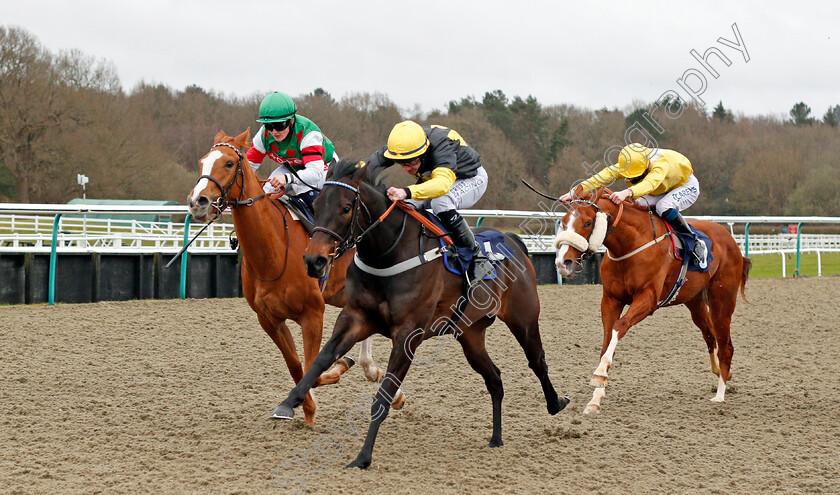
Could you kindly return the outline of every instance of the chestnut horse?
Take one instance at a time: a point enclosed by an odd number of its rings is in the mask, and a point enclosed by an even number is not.
[[[589,194],[579,186],[577,200],[572,201],[555,240],[555,246],[559,249],[556,260],[557,271],[564,276],[571,276],[583,258],[603,245],[607,250],[600,268],[603,290],[601,313],[604,334],[600,362],[593,375],[591,385],[596,387],[592,398],[583,413],[599,413],[601,401],[605,394],[608,370],[613,360],[617,343],[631,327],[653,313],[667,297],[677,281],[682,262],[675,258],[664,221],[647,209],[631,203],[615,204],[608,198],[610,192],[605,187]],[[723,402],[727,383],[731,376],[732,344],[730,337],[730,323],[739,290],[743,296],[752,260],[743,257],[737,244],[728,231],[718,224],[706,221],[690,221],[691,225],[708,235],[713,244],[711,251],[713,258],[706,273],[688,271],[686,280],[668,306],[684,304],[690,311],[694,324],[700,328],[709,352],[712,372],[718,376],[717,392],[712,401]],[[622,317],[625,306],[630,306]]]
[[[497,278],[483,281],[464,292],[463,278],[447,271],[440,256],[441,247],[439,238],[426,232],[421,224],[401,209],[395,209],[381,190],[373,186],[376,174],[362,163],[341,162],[334,168],[332,180],[328,180],[315,203],[316,229],[305,255],[309,276],[320,277],[332,251],[356,244],[357,252],[347,274],[347,304],[338,316],[333,333],[303,378],[277,408],[274,417],[292,420],[294,411],[322,371],[359,341],[378,333],[392,340],[392,348],[386,374],[373,402],[369,429],[363,447],[357,457],[348,467],[368,468],[376,436],[388,412],[390,403],[406,375],[420,342],[433,336],[454,335],[473,369],[483,377],[492,401],[493,430],[489,447],[502,446],[501,426],[502,384],[500,373],[485,349],[485,330],[498,317],[505,322],[525,352],[529,365],[540,381],[550,415],[566,407],[569,398],[559,398],[549,378],[539,330],[540,305],[536,287],[536,275],[524,245],[513,233],[504,235],[510,258],[495,262]]]
[[[309,242],[309,235],[300,222],[292,220],[285,205],[265,194],[260,181],[244,155],[249,143],[249,129],[234,138],[220,131],[208,153],[199,161],[202,175],[188,197],[190,213],[197,222],[214,221],[227,206],[231,208],[234,225],[242,254],[241,275],[244,296],[257,315],[261,326],[280,350],[295,383],[299,382],[316,357],[321,345],[325,303],[340,307],[345,304],[344,282],[351,255],[336,260],[322,294],[317,280],[307,276],[302,256]],[[362,344],[359,362],[369,380],[376,381],[383,373],[372,362],[370,340]],[[335,367],[318,379],[317,385],[335,383],[354,362],[348,358],[336,361]],[[294,341],[285,320],[295,321],[302,329],[305,368],[301,366]],[[306,422],[313,426],[316,404],[311,393],[306,396],[303,407]]]

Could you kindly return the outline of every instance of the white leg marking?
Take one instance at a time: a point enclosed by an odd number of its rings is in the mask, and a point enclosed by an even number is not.
[[[718,383],[717,393],[715,397],[709,400],[716,402],[723,402],[725,401],[724,397],[726,389],[726,384],[721,376]]]
[[[605,387],[599,387],[594,390],[592,398],[587,405],[584,411],[584,414],[589,414],[592,412],[600,412],[600,405],[601,401],[605,395]]]
[[[618,340],[618,331],[613,330],[610,342],[606,351],[601,358],[599,365],[595,370],[594,375],[606,377],[609,367],[613,360],[614,353]]]
[[[374,382],[378,381],[380,370],[374,363],[372,357],[372,338],[370,337],[362,342],[360,346],[359,363],[363,370],[364,374],[368,380]]]
[[[216,160],[222,156],[222,152],[218,150],[213,150],[205,156],[201,161],[202,168],[201,175],[209,175]],[[209,182],[207,178],[203,178],[198,181],[192,192],[191,198],[194,202],[197,200],[199,193],[205,189]]]

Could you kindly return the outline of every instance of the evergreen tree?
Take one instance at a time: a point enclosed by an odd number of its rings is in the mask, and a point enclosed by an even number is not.
[[[790,114],[792,121],[795,125],[810,125],[814,123],[815,119],[812,117],[810,117],[811,112],[811,108],[803,102],[799,102],[794,105],[790,111]]]
[[[734,117],[731,111],[725,109],[721,101],[719,101],[719,104],[715,107],[711,116],[723,122],[734,122]]]
[[[837,127],[840,123],[840,105],[836,105],[829,108],[826,113],[823,117],[823,123],[832,127]]]

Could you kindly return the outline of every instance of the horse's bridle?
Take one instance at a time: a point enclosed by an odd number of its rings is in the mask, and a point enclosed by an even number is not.
[[[267,197],[270,194],[264,193],[261,195],[243,200],[244,192],[244,173],[242,167],[246,158],[239,148],[229,143],[221,142],[213,145],[211,149],[221,146],[225,146],[234,150],[239,158],[233,179],[226,186],[222,186],[220,182],[210,175],[201,175],[198,180],[205,178],[212,182],[218,187],[221,192],[221,196],[210,204],[217,211],[208,224],[211,224],[220,218],[225,208],[229,207],[233,209],[242,206],[250,206],[255,202]],[[286,250],[284,268],[278,276],[268,279],[262,278],[251,272],[250,268],[245,264],[244,254],[243,256],[243,265],[250,275],[256,279],[265,282],[272,282],[282,277],[286,270],[288,263],[289,242],[286,242]],[[232,200],[226,200],[233,186],[238,184],[240,187],[240,193],[239,198]],[[284,226],[288,237],[288,226],[285,213],[283,213]],[[276,207],[276,202],[272,202]]]
[[[330,185],[342,187],[348,189],[354,193],[351,219],[347,231],[343,236],[327,228],[318,226],[314,227],[313,232],[322,232],[334,238],[337,242],[335,250],[330,256],[335,260],[345,253],[350,250],[387,217],[398,203],[394,201],[389,208],[375,221],[373,221],[369,227],[365,228],[360,223],[361,210],[363,207],[369,220],[373,219],[368,208],[361,199],[360,190],[352,185],[338,181],[325,181],[324,186]],[[401,231],[394,242],[387,250],[379,255],[384,256],[391,252],[396,246],[402,237],[405,230],[408,215],[404,215]],[[362,231],[358,236],[354,236],[356,230]]]
[[[606,231],[604,237],[601,241],[601,245],[607,239],[617,226],[622,216],[624,209],[624,201],[619,205],[619,210],[613,222],[609,226]],[[580,203],[593,207],[597,213],[602,213],[600,207],[593,201],[581,199],[577,199],[567,202],[571,204]],[[576,264],[580,265],[594,254],[596,250],[588,248],[575,260]],[[605,213],[608,219],[613,216],[609,213]],[[592,234],[590,231],[590,238]]]
[[[343,236],[329,229],[319,226],[315,226],[313,230],[313,235],[317,232],[323,232],[336,240],[337,244],[334,252],[330,255],[333,259],[337,259],[346,252],[352,249],[363,237],[370,229],[364,230],[358,237],[354,238],[354,232],[357,228],[362,229],[359,219],[361,208],[364,207],[366,213],[370,219],[369,210],[361,199],[359,189],[347,183],[336,181],[325,181],[324,187],[330,185],[342,187],[348,189],[354,193],[352,208],[352,214],[349,226],[346,233]]]
[[[229,143],[220,142],[213,145],[210,149],[223,146],[233,149],[239,158],[233,179],[225,187],[216,179],[210,175],[201,175],[198,180],[207,179],[215,184],[219,189],[221,193],[220,197],[210,204],[216,211],[213,221],[219,218],[226,207],[235,208],[241,206],[251,206],[254,202],[266,197],[265,193],[259,196],[242,200],[244,193],[244,173],[242,169],[242,165],[245,160],[244,155],[239,148]],[[226,200],[234,185],[240,185],[240,193],[239,198],[232,200]]]

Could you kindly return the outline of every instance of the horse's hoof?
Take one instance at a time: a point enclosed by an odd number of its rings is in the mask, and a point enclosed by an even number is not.
[[[270,419],[275,419],[290,420],[294,419],[295,414],[293,409],[283,404],[279,404],[276,408],[272,414]]]
[[[593,376],[590,382],[590,385],[594,387],[603,387],[607,385],[608,380],[607,376],[597,375],[593,375]]]
[[[398,396],[394,401],[391,406],[391,408],[395,410],[399,410],[402,409],[406,401],[406,397],[405,397],[404,393]]]
[[[714,402],[718,402],[719,403],[725,402],[725,400],[724,398],[720,398],[716,396],[716,397],[711,398],[710,401]]]
[[[504,442],[500,439],[491,439],[491,440],[488,445],[488,447],[493,448],[500,447],[504,445]]]
[[[588,404],[585,409],[584,408],[583,414],[600,414],[601,410],[600,406],[595,404]]]
[[[370,465],[371,461],[369,460],[362,460],[361,458],[357,457],[354,461],[347,465],[346,468],[352,468],[367,469]]]
[[[564,396],[556,402],[552,404],[548,404],[548,411],[550,415],[555,415],[561,411],[567,406],[571,399],[567,396]]]

